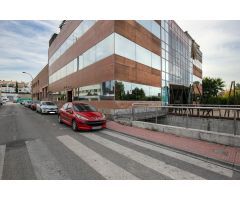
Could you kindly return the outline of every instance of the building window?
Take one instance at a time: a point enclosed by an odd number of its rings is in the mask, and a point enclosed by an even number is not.
[[[115,34],[115,53],[126,58],[128,58],[132,60],[135,60],[135,43],[118,34]]]
[[[116,81],[115,84],[115,99],[118,100],[133,100],[152,101],[160,101],[161,99],[161,89],[160,87],[156,87],[139,84],[121,81]]]
[[[96,60],[98,61],[111,55],[114,54],[114,34],[111,35],[96,45]]]
[[[161,58],[157,55],[153,53],[151,54],[152,58],[152,67],[156,69],[161,70]]]
[[[96,54],[95,48],[96,48],[94,45],[93,47],[86,51],[83,55],[84,59],[83,57],[84,61],[84,67],[85,67],[94,63],[96,59],[95,58],[95,52]]]
[[[113,96],[114,94],[115,81],[111,80],[112,81],[107,81],[102,83],[102,94],[105,96]]]
[[[148,50],[138,45],[136,45],[136,61],[140,63],[144,64],[148,66],[151,66],[151,52]]]

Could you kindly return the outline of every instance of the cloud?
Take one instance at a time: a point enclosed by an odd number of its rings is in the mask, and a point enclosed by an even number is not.
[[[200,48],[203,53],[203,75],[213,77],[220,77],[225,80],[228,87],[233,80],[240,82],[239,73],[240,75],[240,69],[239,65],[240,61],[240,21],[229,21],[218,20],[214,21],[177,21],[177,22],[183,30],[187,30],[200,46]]]
[[[58,27],[61,21],[31,21],[28,20],[24,21],[0,21],[0,80],[9,78],[12,80],[23,80],[29,78],[25,76],[22,76],[21,72],[26,71],[30,73],[34,76],[47,64],[48,54],[48,42],[51,36],[54,32],[58,32]]]

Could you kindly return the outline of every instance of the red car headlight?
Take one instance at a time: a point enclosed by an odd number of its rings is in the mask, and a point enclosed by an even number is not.
[[[78,114],[75,114],[76,117],[82,120],[89,120],[89,119]]]

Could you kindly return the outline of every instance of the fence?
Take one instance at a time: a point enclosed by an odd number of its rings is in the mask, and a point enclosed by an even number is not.
[[[137,116],[139,109],[145,110],[145,113],[148,113],[148,109],[155,113],[155,117],[150,118],[142,112],[142,120],[149,121],[155,123],[165,124],[190,128],[200,129],[210,131],[231,133],[235,135],[240,135],[240,131],[238,128],[240,125],[240,107],[235,105],[223,106],[214,106],[206,105],[202,106],[196,105],[178,105],[160,106],[156,106],[141,104],[132,104],[132,121],[139,120]]]

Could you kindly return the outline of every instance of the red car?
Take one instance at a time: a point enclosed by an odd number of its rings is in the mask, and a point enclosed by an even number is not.
[[[31,105],[30,107],[32,110],[36,110],[36,105],[41,102],[37,100],[34,100]]]
[[[74,131],[83,130],[95,130],[99,129],[106,128],[106,119],[105,115],[99,112],[92,106],[84,103],[70,102],[69,103],[65,103],[61,109],[59,110],[58,119],[59,123],[64,123],[71,126]]]

